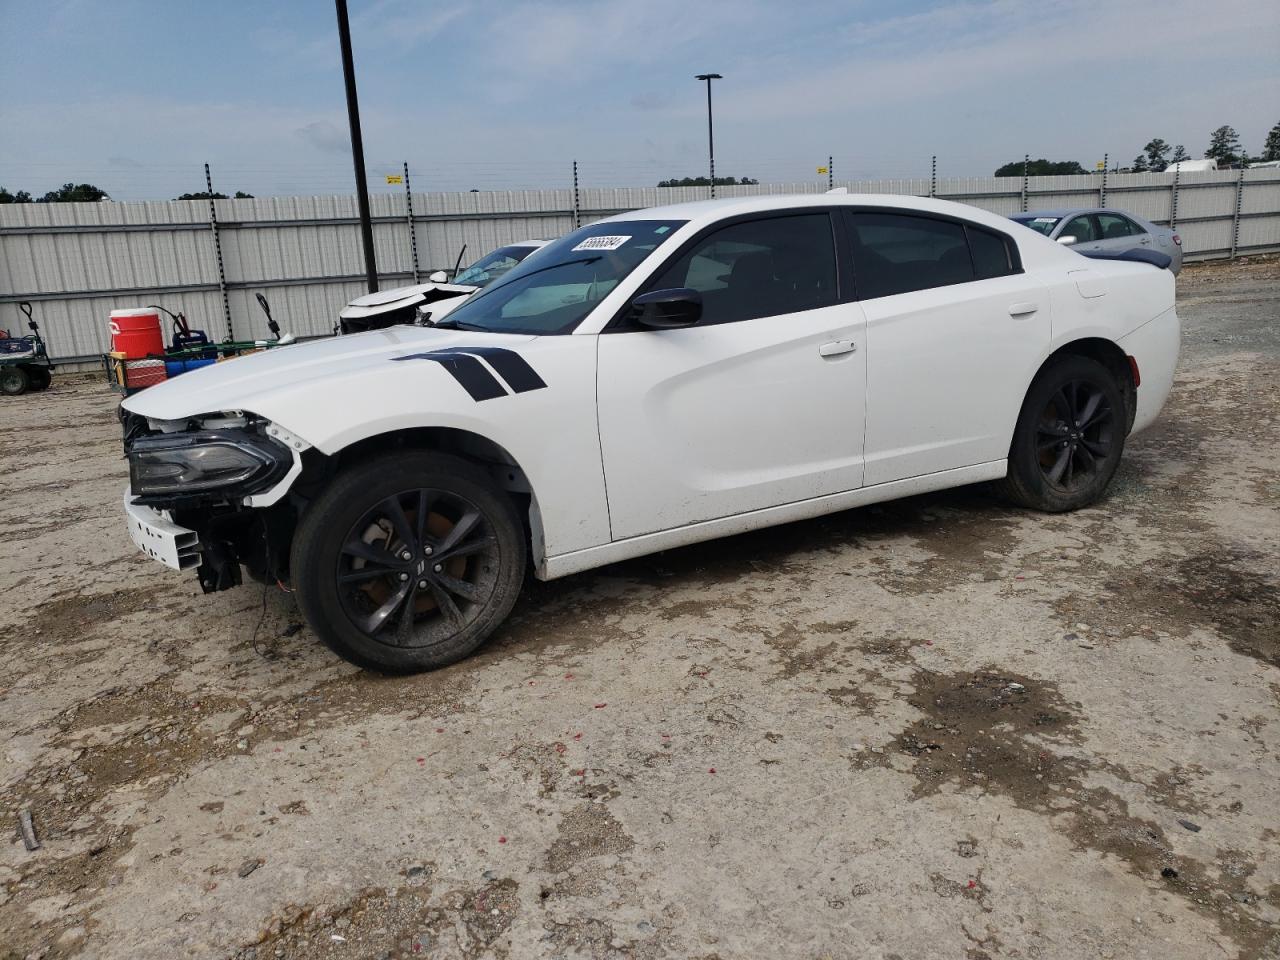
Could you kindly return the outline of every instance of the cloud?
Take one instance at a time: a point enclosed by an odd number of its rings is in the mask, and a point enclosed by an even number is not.
[[[1185,70],[1191,60],[1266,54],[1278,31],[1262,29],[1242,36],[1237,26],[1257,15],[1253,0],[1220,0],[1211,18],[1199,0],[1165,0],[1156,16],[1145,6],[1116,5],[1106,0],[1061,0],[1053,6],[1030,0],[988,0],[845,27],[841,34],[851,50],[822,64],[774,63],[756,72],[770,79],[749,84],[724,107],[725,116],[759,117],[828,114],[849,108],[913,102],[954,102],[957,91],[1004,81],[1010,82],[1005,103],[984,106],[1019,106],[1046,92],[1060,93],[1063,87],[1105,78],[1134,57],[1134,38],[1141,36],[1144,49],[1159,50],[1166,61],[1180,65],[1170,74],[1192,83]],[[1138,99],[1139,87],[1115,91]]]
[[[694,5],[685,0],[596,0],[574,4],[535,2],[513,3],[480,39],[482,54],[502,71],[579,84],[587,79],[615,76],[624,66],[665,63],[678,59],[704,56],[714,40],[734,37],[744,45],[763,35],[760,28],[772,18],[789,15],[759,0],[704,0]],[[690,63],[680,71],[691,76],[704,66]]]
[[[651,92],[645,92],[633,96],[630,101],[630,105],[636,110],[645,111],[654,111],[666,108],[671,102],[670,97],[663,94]]]
[[[346,152],[350,150],[350,139],[347,131],[341,129],[327,119],[310,123],[295,130],[295,134],[305,142],[323,152],[330,153]]]
[[[432,4],[426,8],[417,0],[380,0],[352,16],[352,31],[362,43],[396,47],[406,49],[434,37],[467,13],[471,5],[464,2],[441,5]]]

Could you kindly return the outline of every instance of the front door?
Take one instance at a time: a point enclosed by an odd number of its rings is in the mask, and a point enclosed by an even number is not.
[[[861,486],[866,366],[865,324],[860,306],[841,298],[831,216],[827,211],[735,221],[696,239],[656,273],[644,290],[690,287],[703,294],[703,317],[697,325],[685,329],[655,330],[623,326],[598,337],[598,412],[612,536],[617,540],[853,489]]]

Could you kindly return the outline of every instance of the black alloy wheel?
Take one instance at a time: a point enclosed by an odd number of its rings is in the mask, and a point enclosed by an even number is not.
[[[1066,354],[1041,371],[1029,389],[1016,424],[1009,453],[1007,477],[995,484],[998,494],[1019,505],[1048,512],[1075,510],[1095,502],[1105,491],[1119,464],[1130,420],[1118,376],[1094,359]]]
[[[1102,388],[1087,381],[1070,379],[1054,392],[1041,414],[1037,429],[1038,462],[1047,483],[1068,494],[1089,485],[1101,469],[1105,469],[1113,450],[1113,432],[1116,426],[1115,414]]]
[[[345,612],[357,628],[369,636],[398,647],[431,646],[465,628],[496,587],[498,542],[478,507],[456,493],[438,489],[419,488],[393,493],[370,508],[346,533],[336,569],[336,586]]]
[[[303,615],[317,635],[335,652],[359,666],[391,673],[405,673],[441,667],[470,655],[507,616],[523,583],[529,547],[513,500],[485,466],[463,458],[427,450],[406,450],[370,459],[341,471],[307,508],[294,535],[290,556],[290,577]]]

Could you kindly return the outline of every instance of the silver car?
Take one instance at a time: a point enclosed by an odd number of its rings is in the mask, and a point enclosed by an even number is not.
[[[1105,208],[1079,208],[1030,212],[1014,214],[1009,218],[1088,255],[1092,253],[1121,253],[1134,248],[1149,249],[1168,255],[1172,260],[1169,268],[1176,276],[1182,265],[1181,238],[1172,228],[1155,225],[1128,212]]]

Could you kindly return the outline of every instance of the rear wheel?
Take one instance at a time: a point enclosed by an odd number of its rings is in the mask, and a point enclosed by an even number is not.
[[[463,658],[475,650],[508,614],[522,585],[527,559],[523,530],[509,497],[476,464],[451,456],[426,452],[411,452],[383,457],[342,473],[309,508],[293,541],[290,572],[303,614],[321,639],[341,656],[360,666],[394,674],[438,668]]]
[[[1123,394],[1112,373],[1099,363],[1084,357],[1066,356],[1041,373],[1028,392],[1016,426],[1010,451],[1007,477],[996,486],[1004,496],[1019,505],[1048,512],[1076,510],[1096,501],[1104,492],[1118,466],[1129,421]]]
[[[24,367],[13,365],[0,367],[0,393],[10,396],[16,396],[25,393],[30,386],[30,379]]]
[[[29,366],[25,368],[30,382],[30,389],[34,391],[42,391],[49,387],[51,382],[51,373],[47,367],[39,366]]]

